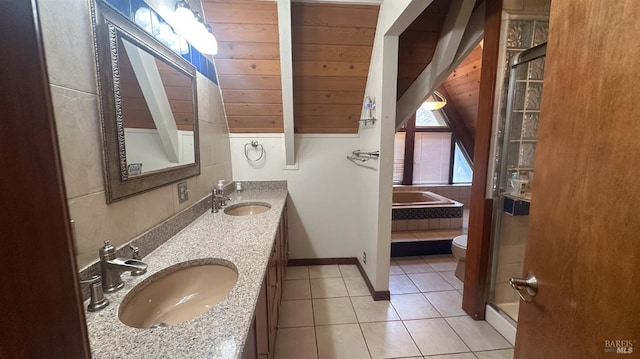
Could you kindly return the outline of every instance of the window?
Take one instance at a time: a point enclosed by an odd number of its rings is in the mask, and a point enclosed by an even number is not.
[[[422,106],[400,131],[395,134],[393,179],[394,183],[407,185],[414,184],[436,184],[471,183],[472,171],[469,161],[458,144],[441,111],[429,111]]]
[[[456,142],[455,147],[453,165],[453,174],[452,183],[470,183],[472,180],[473,171],[467,158],[458,144]]]
[[[451,143],[452,137],[451,132],[415,132],[415,141],[413,155],[413,183],[418,184],[431,184],[448,183],[449,179],[451,152]]]

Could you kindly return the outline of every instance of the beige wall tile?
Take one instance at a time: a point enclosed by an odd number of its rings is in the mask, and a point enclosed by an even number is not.
[[[134,205],[136,216],[135,220],[136,224],[136,232],[142,233],[159,224],[174,214],[174,201],[177,205],[178,199],[177,188],[177,184],[163,187],[153,191],[147,192],[131,198]]]
[[[109,240],[112,245],[118,247],[127,242],[136,235],[140,234],[137,229],[135,205],[133,201],[121,201],[106,205],[105,192],[97,192],[92,194],[74,198],[69,201],[70,217],[75,220],[76,236],[78,251],[78,267],[82,268],[98,258],[98,249],[103,246],[103,241]]]
[[[50,86],[58,137],[60,153],[62,162],[66,190],[68,198],[73,198],[104,190],[104,185],[102,161],[101,138],[96,95],[77,91],[57,86]]]
[[[39,0],[38,5],[43,37],[49,77],[52,84],[96,94],[97,90],[96,77],[96,67],[94,62],[90,15],[88,1],[62,0],[55,1]]]
[[[189,188],[189,201],[179,205],[176,183],[107,205],[105,198],[102,170],[102,150],[97,98],[96,70],[88,2],[71,0],[49,1],[39,0],[38,5],[42,28],[47,65],[59,138],[63,169],[71,214],[76,223],[78,253],[78,264],[81,269],[97,259],[97,249],[102,246],[104,240],[110,240],[114,246],[120,246],[191,205],[209,194],[216,179],[232,180],[228,129],[218,86],[197,73],[198,105],[202,134],[200,138],[202,167],[200,175],[186,180]]]

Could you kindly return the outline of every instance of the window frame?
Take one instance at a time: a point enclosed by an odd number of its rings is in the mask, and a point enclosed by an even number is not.
[[[411,117],[398,132],[405,132],[405,141],[403,171],[402,179],[400,184],[405,185],[414,185],[413,180],[413,166],[414,158],[415,138],[416,132],[446,132],[451,133],[451,141],[448,183],[446,184],[453,185],[453,178],[455,155],[455,145],[461,146],[460,142],[450,127],[451,126],[438,126],[420,127],[416,126],[416,114],[414,113]],[[462,151],[467,161],[469,161],[466,154]]]

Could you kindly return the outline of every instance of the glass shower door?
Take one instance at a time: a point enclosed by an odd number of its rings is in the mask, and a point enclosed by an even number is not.
[[[519,296],[509,285],[509,278],[522,276],[524,253],[527,236],[528,212],[531,201],[531,189],[534,184],[534,168],[538,123],[542,93],[546,47],[546,43],[512,56],[509,66],[509,85],[507,97],[503,138],[495,201],[497,205],[495,209],[493,235],[492,279],[491,284],[490,305],[517,323],[519,304]]]

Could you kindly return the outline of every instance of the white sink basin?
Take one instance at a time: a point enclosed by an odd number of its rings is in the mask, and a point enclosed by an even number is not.
[[[165,274],[147,279],[132,289],[122,302],[119,311],[119,318],[126,325],[137,328],[146,328],[176,325],[194,318],[206,312],[224,299],[237,283],[238,274],[233,268],[220,264],[202,264],[194,261],[194,265],[174,270],[168,267]]]
[[[271,207],[268,203],[256,202],[254,203],[242,203],[230,206],[225,209],[223,213],[234,216],[246,216],[260,214],[268,211]]]

